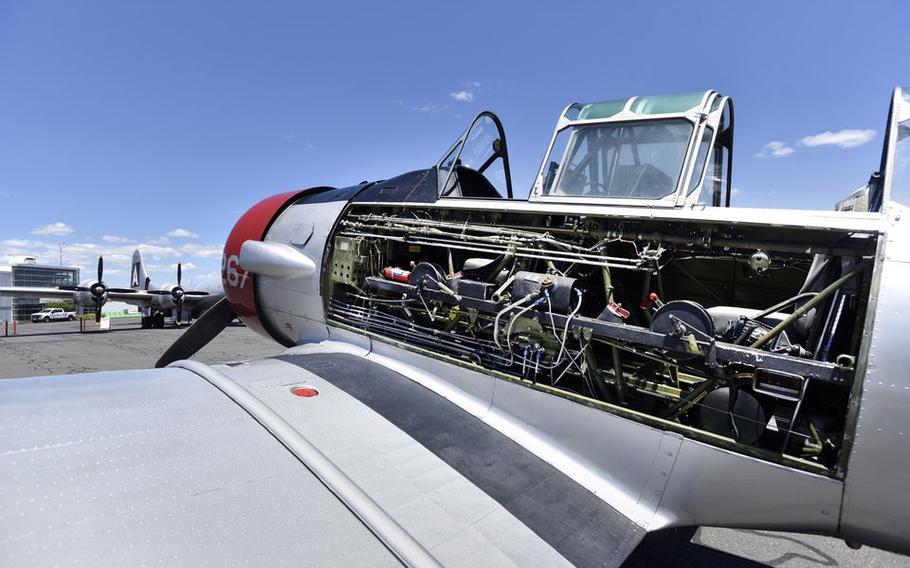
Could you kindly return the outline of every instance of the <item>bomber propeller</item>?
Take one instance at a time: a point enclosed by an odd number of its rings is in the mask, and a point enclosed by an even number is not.
[[[170,290],[175,303],[177,312],[176,317],[176,322],[179,324],[181,320],[181,316],[183,308],[183,303],[185,296],[185,292],[182,286],[182,263],[177,263],[177,285]]]
[[[94,305],[95,319],[96,323],[101,321],[102,307],[106,300],[107,287],[103,281],[103,256],[99,256],[97,268],[97,280],[88,288]]]

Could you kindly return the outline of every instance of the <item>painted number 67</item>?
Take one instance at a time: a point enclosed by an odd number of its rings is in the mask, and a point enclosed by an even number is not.
[[[230,255],[224,254],[222,261],[222,270],[223,278],[229,286],[243,289],[248,278],[248,272],[240,268],[239,259],[238,255]]]

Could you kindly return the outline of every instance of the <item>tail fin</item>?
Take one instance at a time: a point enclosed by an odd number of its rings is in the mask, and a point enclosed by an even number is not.
[[[142,255],[140,250],[136,249],[133,254],[132,259],[132,263],[130,283],[130,287],[135,290],[148,290],[150,281],[144,265]]]

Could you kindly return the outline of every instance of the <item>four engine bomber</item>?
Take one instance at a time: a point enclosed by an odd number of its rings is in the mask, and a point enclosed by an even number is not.
[[[343,215],[328,246],[325,286],[330,323],[362,330],[383,339],[545,391],[759,457],[838,476],[856,361],[860,346],[878,235],[839,231],[684,221],[603,218],[592,216],[450,210],[441,212],[420,207],[353,205]]]

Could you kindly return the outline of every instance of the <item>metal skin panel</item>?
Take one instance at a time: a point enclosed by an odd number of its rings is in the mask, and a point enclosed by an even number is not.
[[[652,219],[672,221],[680,220],[731,223],[747,226],[759,226],[778,225],[783,227],[840,229],[864,232],[877,232],[886,230],[885,218],[880,214],[818,210],[759,209],[727,207],[697,207],[681,209],[658,209],[637,207],[581,205],[547,202],[529,202],[516,199],[486,200],[463,198],[443,198],[434,203],[434,208],[445,209],[535,213],[561,215],[587,215],[599,217],[627,219]],[[406,203],[402,206],[426,207],[424,203]],[[375,203],[364,202],[359,205],[370,205]],[[375,205],[389,205],[377,201]]]
[[[362,357],[367,353],[329,342],[290,349],[278,359],[260,360],[236,367],[219,368],[278,413],[320,450],[435,557],[446,566],[571,566],[569,562],[493,498],[482,491],[459,472],[382,415],[334,384],[334,379],[345,376],[344,381],[370,383],[368,374],[360,373],[354,376],[342,367],[331,366],[332,357]],[[318,396],[304,399],[290,395],[289,388],[302,383],[317,390]],[[314,361],[312,372],[288,361]],[[411,390],[423,391],[419,385],[411,384]],[[324,377],[314,373],[329,373]]]
[[[292,278],[277,278],[258,276],[256,280],[257,294],[261,310],[260,317],[268,320],[272,328],[291,344],[325,340],[329,335],[325,324],[323,299],[320,293],[321,270],[305,276]],[[273,223],[265,237],[265,241],[288,244],[308,255],[318,267],[322,266],[326,244],[337,219],[347,202],[343,201],[295,204],[286,208]]]
[[[648,531],[675,526],[703,525],[811,531],[833,534],[836,529],[842,485],[839,481],[773,464],[731,452],[516,384],[455,366],[375,340],[367,358],[399,372],[462,407],[554,466]],[[488,407],[483,384],[494,390],[492,405]]]
[[[661,484],[649,491],[645,489],[655,481],[651,479],[654,464],[665,437],[668,451],[675,456],[680,436],[636,423],[580,404],[517,384],[501,381],[496,387],[492,412],[486,421],[570,476],[600,498],[649,531],[664,526],[665,522],[653,517],[672,466],[664,469]]]
[[[165,565],[198,566],[256,565],[261,566],[393,566],[400,565],[378,539],[268,431],[220,391],[188,370],[172,369],[125,371],[0,381],[0,543],[0,566],[64,565],[109,566]]]
[[[684,439],[660,504],[658,517],[671,526],[715,526],[834,534],[837,528],[840,502],[843,485],[840,481],[756,459],[689,439]]]
[[[907,284],[910,280],[910,220],[907,209],[892,202],[889,206],[889,214],[893,220],[886,244],[881,268],[876,310],[871,330],[871,338],[853,445],[847,468],[840,533],[846,538],[907,554],[910,553],[910,538],[906,532],[910,502],[907,481],[910,470],[910,387],[907,350],[909,333],[910,297],[907,293]]]
[[[454,366],[442,361],[403,350],[382,341],[374,340],[368,358],[418,383],[455,404],[469,413],[482,420],[486,418],[491,408],[496,384],[491,378],[484,374]]]

